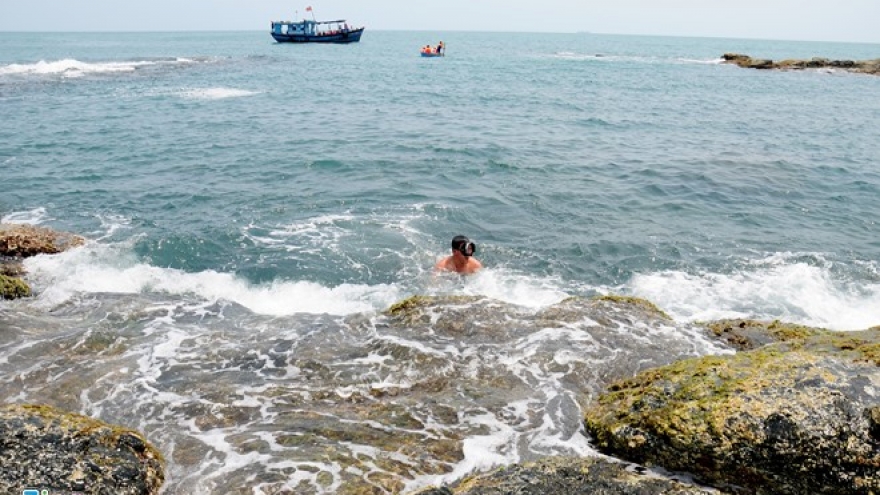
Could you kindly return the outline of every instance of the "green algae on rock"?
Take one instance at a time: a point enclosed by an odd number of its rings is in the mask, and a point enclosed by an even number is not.
[[[0,479],[0,493],[20,493],[24,487],[51,487],[56,490],[81,491],[87,493],[109,493],[125,495],[150,495],[158,493],[164,480],[164,461],[160,453],[135,431],[101,422],[95,419],[46,406],[30,405],[7,405],[0,407]]]
[[[459,304],[478,301],[485,298],[481,296],[437,296],[415,295],[391,305],[385,312],[389,315],[406,317],[413,313],[418,313],[429,308],[451,304]]]
[[[711,335],[720,339],[740,351],[755,349],[764,345],[776,342],[807,338],[817,334],[822,330],[809,327],[781,322],[777,320],[771,322],[743,319],[730,319],[710,322],[704,325]]]
[[[880,342],[878,338],[880,326],[861,331],[835,331],[782,322],[776,320],[769,322],[750,320],[733,319],[731,320],[721,320],[704,324],[708,333],[740,351],[756,349],[769,344],[778,343],[779,350],[807,349],[813,352],[831,353],[848,357],[856,361],[873,362],[876,366],[880,366]]]
[[[743,489],[751,493],[797,494],[802,493],[875,494],[880,486],[880,438],[876,410],[880,385],[876,354],[879,331],[833,332],[804,328],[800,331],[775,325],[766,325],[779,342],[730,356],[710,356],[686,360],[640,373],[636,377],[615,383],[585,415],[585,424],[600,450],[633,461],[695,474],[697,479],[721,488]]]
[[[0,298],[5,299],[15,299],[23,297],[27,297],[31,295],[30,287],[23,281],[21,279],[15,278],[0,274]]]

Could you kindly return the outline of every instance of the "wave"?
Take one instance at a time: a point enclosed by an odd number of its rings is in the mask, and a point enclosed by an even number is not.
[[[333,286],[308,280],[279,280],[262,284],[253,284],[238,275],[210,270],[192,273],[177,269],[153,266],[138,260],[127,243],[111,245],[92,242],[83,247],[52,256],[39,256],[25,260],[28,277],[38,294],[35,305],[44,309],[52,309],[86,294],[114,293],[119,294],[155,293],[176,300],[195,298],[209,304],[219,301],[231,301],[261,315],[284,316],[304,313],[315,314],[345,315],[383,310],[398,301],[417,293],[478,295],[525,307],[540,308],[554,304],[569,296],[551,280],[532,277],[502,269],[488,269],[478,275],[465,279],[457,275],[435,277],[427,272],[415,285],[411,279],[393,283],[366,284],[346,283]]]
[[[178,58],[124,61],[86,62],[74,59],[65,59],[54,61],[47,61],[43,60],[28,64],[12,64],[0,66],[0,75],[60,75],[66,78],[72,78],[81,77],[88,74],[131,72],[143,67],[161,65],[178,65],[191,64],[198,61],[194,59],[184,58]]]
[[[39,296],[33,303],[50,309],[86,294],[109,293],[136,294],[159,294],[172,300],[231,301],[257,314],[277,316],[303,313],[341,315],[384,310],[393,303],[416,294],[440,295],[457,294],[480,296],[537,310],[556,304],[569,296],[602,293],[630,294],[651,301],[678,321],[689,322],[729,318],[778,319],[795,323],[838,330],[856,330],[880,325],[880,265],[875,261],[839,260],[823,253],[778,253],[739,261],[724,269],[667,270],[637,273],[622,285],[612,287],[525,271],[496,262],[472,277],[450,274],[436,276],[430,271],[436,256],[431,238],[410,223],[420,216],[408,214],[391,222],[410,248],[383,250],[374,245],[371,252],[395,259],[386,265],[398,274],[373,282],[347,281],[337,284],[303,274],[256,284],[235,273],[207,270],[195,273],[150,264],[134,252],[141,235],[123,232],[131,227],[124,217],[99,217],[101,226],[88,236],[95,240],[68,252],[25,260],[29,281]],[[291,257],[336,265],[338,269],[357,273],[369,257],[358,251],[361,237],[350,234],[354,214],[324,215],[280,228],[246,227],[242,233],[249,242],[273,253],[280,262]],[[26,211],[14,211],[0,217],[1,223],[42,224],[51,220],[45,207]],[[376,228],[389,226],[388,219],[375,219]]]
[[[278,281],[263,285],[253,285],[234,274],[217,272],[212,270],[190,273],[178,269],[157,267],[137,261],[133,255],[118,248],[93,244],[53,256],[40,256],[25,260],[25,266],[36,287],[41,288],[36,304],[48,309],[64,304],[81,294],[115,293],[119,294],[158,293],[172,296],[176,299],[194,297],[211,303],[220,300],[235,302],[258,314],[278,316],[306,313],[341,315],[371,311],[378,307],[386,307],[401,297],[396,287],[388,285],[343,284],[332,287],[309,281]]]
[[[692,321],[707,321],[726,318],[778,319],[790,322],[836,330],[859,330],[880,325],[880,283],[876,282],[877,266],[873,263],[863,263],[857,268],[863,272],[856,282],[851,276],[835,273],[833,263],[827,262],[819,255],[806,256],[802,253],[779,253],[754,262],[732,273],[719,273],[705,272],[695,274],[672,270],[634,276],[629,287],[633,294],[651,300],[677,320]]]

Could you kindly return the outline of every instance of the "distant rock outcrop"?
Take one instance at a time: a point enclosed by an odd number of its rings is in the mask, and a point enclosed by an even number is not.
[[[699,481],[730,491],[760,494],[877,494],[880,488],[880,331],[873,329],[857,332],[832,332],[803,326],[742,320],[720,322],[709,325],[710,332],[744,350],[734,355],[696,358],[649,370],[613,385],[586,414],[585,425],[602,451],[631,461],[693,473]]]
[[[24,488],[51,489],[52,493],[58,491],[79,491],[91,494],[147,495],[158,494],[164,479],[163,457],[139,433],[77,414],[68,413],[45,406],[23,405],[7,405],[0,408],[0,493],[21,493]]]
[[[797,70],[810,69],[837,69],[880,76],[880,59],[859,61],[847,60],[833,60],[817,57],[809,59],[788,59],[776,62],[770,59],[756,59],[748,55],[732,53],[725,53],[722,57],[723,62],[734,64],[744,68],[763,69]]]

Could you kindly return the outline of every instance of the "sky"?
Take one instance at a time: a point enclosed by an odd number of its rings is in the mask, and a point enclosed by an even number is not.
[[[394,0],[302,0],[298,3],[283,0],[0,0],[0,31],[188,31],[267,30],[271,20],[290,20],[303,17],[306,6],[311,6],[318,20],[346,19],[353,24],[366,26],[372,30],[536,32],[627,34],[790,40],[880,43],[880,0],[455,0],[433,1]]]

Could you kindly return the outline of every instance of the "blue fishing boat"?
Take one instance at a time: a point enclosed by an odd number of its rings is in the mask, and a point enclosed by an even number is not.
[[[298,22],[288,21],[272,21],[271,26],[271,35],[277,42],[302,43],[347,43],[358,42],[365,28],[361,27],[357,28],[349,25],[346,20],[321,21],[304,19]],[[311,7],[307,7],[306,12],[312,12]]]

